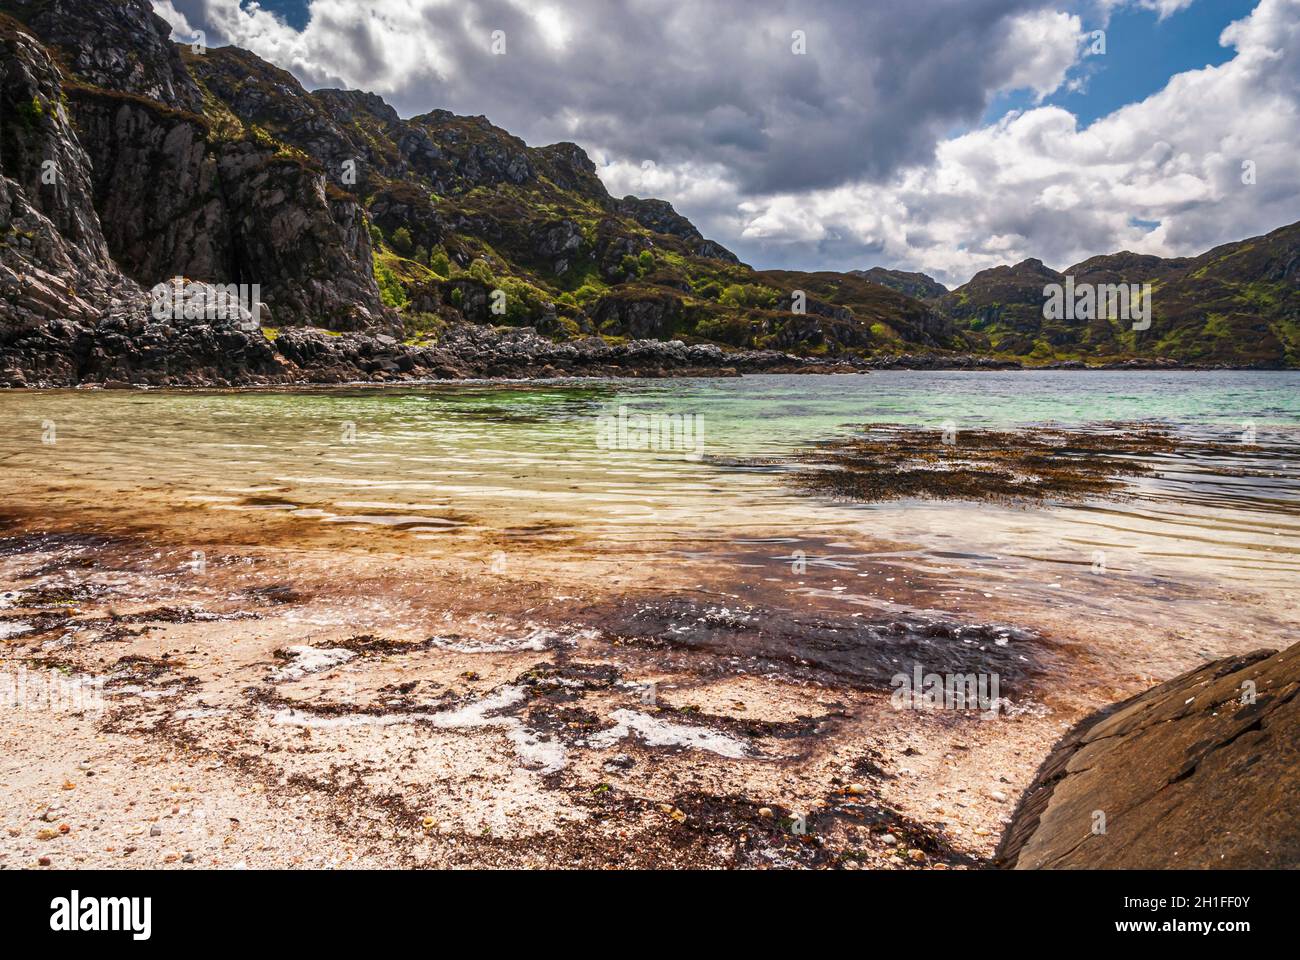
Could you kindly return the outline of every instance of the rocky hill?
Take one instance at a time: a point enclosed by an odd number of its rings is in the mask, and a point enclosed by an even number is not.
[[[330,361],[331,374],[414,376],[436,369],[536,371],[553,365],[541,357],[519,365],[519,344],[580,344],[596,369],[639,341],[672,341],[773,355],[744,357],[705,352],[726,369],[787,368],[799,357],[822,362],[918,366],[971,365],[981,352],[1000,365],[1082,357],[1114,361],[1142,354],[1201,361],[1276,365],[1296,362],[1295,228],[1188,260],[1151,263],[1125,255],[1088,261],[1090,275],[1137,274],[1162,281],[1156,325],[1140,339],[1104,322],[1081,328],[1042,322],[1042,279],[1056,275],[1039,265],[987,271],[951,294],[925,275],[878,269],[854,274],[754,271],[661,200],[610,196],[585,151],[570,142],[534,148],[486,119],[437,110],[405,120],[373,93],[305,89],[292,75],[237,47],[192,49],[169,41],[169,28],[144,0],[0,0],[0,383],[64,384],[92,380],[278,382],[312,375],[279,332],[300,326],[370,339],[358,368]],[[157,323],[148,310],[148,290],[175,277],[211,284],[258,284],[260,333],[211,324]],[[402,356],[451,343],[485,342],[454,331],[467,324],[501,332],[503,358],[465,365],[446,355],[431,366]],[[695,369],[685,361],[642,371]],[[635,346],[627,357],[654,355]]]
[[[1300,224],[1293,224],[1263,236],[1224,245],[1197,257],[1170,259],[1127,253],[1093,257],[1058,273],[1035,259],[979,272],[969,282],[936,300],[936,307],[972,338],[975,349],[1040,361],[1070,358],[1104,360],[1125,356],[1168,358],[1186,363],[1279,366],[1300,366]],[[1134,330],[1134,323],[1118,317],[1049,320],[1044,317],[1045,285],[1065,283],[1068,276],[1074,285],[1151,284],[1150,329]]]
[[[851,274],[895,290],[915,299],[926,301],[936,300],[948,293],[948,288],[924,273],[885,269],[880,267],[873,267],[867,270],[853,270]]]

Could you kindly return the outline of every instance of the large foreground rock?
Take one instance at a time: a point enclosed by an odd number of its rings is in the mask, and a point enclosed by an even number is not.
[[[1093,715],[1074,728],[1053,750],[1016,810],[994,860],[999,866],[1013,868],[1294,868],[1300,864],[1300,646],[1282,652],[1262,651],[1213,662]],[[1105,816],[1105,833],[1093,831],[1099,813]]]

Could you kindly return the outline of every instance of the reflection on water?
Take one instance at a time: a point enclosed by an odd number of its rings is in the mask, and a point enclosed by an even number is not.
[[[1010,595],[1039,604],[1068,592],[1080,605],[1129,616],[1118,581],[1202,583],[1247,589],[1286,614],[1300,569],[1300,381],[1298,373],[889,373],[862,376],[783,376],[720,380],[509,385],[438,385],[422,388],[200,393],[55,392],[0,395],[0,467],[5,498],[38,509],[126,500],[163,515],[168,504],[202,505],[214,511],[286,514],[371,537],[400,538],[414,552],[485,535],[630,552],[652,560],[687,554],[704,544],[768,541],[774,563],[815,539],[808,563],[844,571],[837,599],[851,603],[853,577],[881,558],[944,578],[951,591]],[[787,452],[875,421],[936,428],[948,421],[957,429],[1142,421],[1162,424],[1187,437],[1243,443],[1232,457],[1176,453],[1156,458],[1159,475],[1133,481],[1129,499],[1038,508],[901,502],[861,506],[815,501],[790,491],[779,472],[727,468],[728,459]],[[637,426],[682,414],[701,417],[705,461],[691,461],[666,433],[659,449],[602,449],[596,419],[617,413],[640,419],[620,446],[637,447]],[[1114,578],[1100,587],[1098,566]]]

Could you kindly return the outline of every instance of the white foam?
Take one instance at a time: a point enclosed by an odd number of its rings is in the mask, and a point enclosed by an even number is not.
[[[288,648],[288,653],[294,658],[288,665],[271,669],[271,682],[291,682],[312,674],[319,673],[354,659],[357,655],[349,650],[341,648],[317,648],[305,645],[299,645]]]
[[[502,728],[519,758],[542,774],[553,773],[563,768],[567,762],[567,753],[562,743],[543,741],[518,718],[488,715],[523,702],[527,691],[521,686],[505,686],[487,696],[450,710],[433,713],[381,714],[351,714],[334,717],[318,717],[289,708],[278,711],[271,719],[272,724],[327,729],[350,728],[368,726],[385,727],[398,724],[425,722],[442,729]]]
[[[621,708],[610,715],[617,725],[611,729],[599,732],[586,740],[588,745],[597,748],[608,747],[634,733],[648,746],[682,746],[706,750],[731,759],[742,759],[751,755],[749,744],[723,733],[707,728],[674,723],[642,713]]]
[[[535,626],[529,633],[516,637],[504,637],[487,640],[435,637],[430,639],[433,645],[442,649],[465,653],[494,653],[524,651],[540,652],[562,646],[573,647],[579,639],[591,639],[598,635],[595,630],[586,630],[567,635],[563,635],[553,629]]]

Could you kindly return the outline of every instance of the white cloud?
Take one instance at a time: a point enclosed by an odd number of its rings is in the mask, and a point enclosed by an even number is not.
[[[624,0],[366,0],[312,0],[308,25],[299,32],[256,3],[236,0],[166,0],[159,12],[207,29],[211,44],[235,43],[294,73],[307,87],[340,86],[377,92],[407,117],[437,107],[485,116],[533,144],[572,138],[593,153],[673,164],[725,164],[747,194],[830,187],[866,176],[886,176],[903,164],[925,160],[947,132],[976,123],[998,93],[1027,88],[1039,99],[1060,87],[1079,57],[1079,17],[1050,9],[1054,0],[913,0],[860,7],[837,0]],[[489,48],[493,30],[505,31],[508,55],[494,57]],[[796,28],[806,34],[805,54],[797,54],[790,39]]]
[[[1065,83],[1068,71],[1078,61],[1083,32],[1082,22],[1078,16],[1049,10],[1039,10],[1016,17],[1009,23],[1007,43],[996,53],[1004,60],[1006,78],[1000,86],[1002,91],[1023,89],[1032,90],[1040,101],[1058,89]]]
[[[996,123],[939,144],[933,163],[909,167],[883,185],[870,184],[746,202],[752,218],[741,235],[762,241],[764,260],[842,258],[837,268],[883,263],[929,272],[949,283],[964,282],[974,270],[1035,256],[1059,269],[1092,255],[1125,249],[1167,256],[1193,255],[1223,242],[1265,232],[1300,218],[1300,166],[1295,163],[1294,145],[1300,142],[1300,0],[1263,0],[1252,15],[1224,30],[1223,41],[1237,49],[1235,57],[1223,65],[1174,75],[1163,90],[1080,129],[1074,116],[1056,105],[1011,113]],[[1257,184],[1242,183],[1242,162],[1256,164]],[[806,246],[828,236],[839,238],[835,245]],[[1135,221],[1157,222],[1154,230]]]

